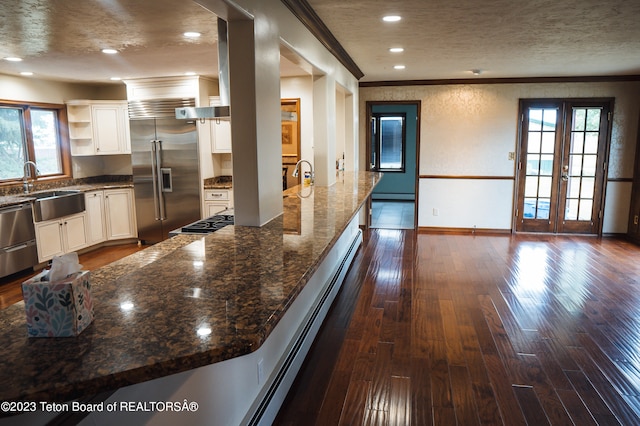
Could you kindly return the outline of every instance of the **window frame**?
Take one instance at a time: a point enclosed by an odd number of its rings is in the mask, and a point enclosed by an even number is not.
[[[35,157],[35,150],[32,127],[31,116],[31,111],[35,109],[40,110],[54,111],[56,118],[56,124],[58,135],[58,148],[60,156],[61,166],[61,173],[42,176],[30,176],[30,179],[34,182],[54,181],[72,178],[72,171],[70,145],[68,131],[68,123],[66,105],[62,104],[56,104],[35,102],[0,100],[0,107],[17,108],[22,109],[22,116],[24,128],[25,148],[25,161],[34,161]],[[22,183],[23,177],[12,179],[8,179],[0,180],[0,187],[7,186],[14,186]],[[33,173],[30,167],[29,174]]]
[[[371,125],[369,141],[369,159],[371,160],[375,154],[375,160],[372,164],[372,170],[387,173],[405,173],[406,169],[406,134],[407,120],[406,113],[402,112],[372,112],[370,116],[372,121]],[[382,128],[381,119],[386,117],[395,118],[402,118],[401,153],[401,164],[400,168],[383,168],[380,166],[381,162],[382,144]],[[377,128],[374,131],[373,127]]]

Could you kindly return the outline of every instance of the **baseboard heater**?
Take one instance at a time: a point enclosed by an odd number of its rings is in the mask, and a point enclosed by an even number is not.
[[[281,364],[275,377],[264,393],[262,398],[258,398],[257,408],[249,411],[254,413],[246,424],[252,426],[272,423],[297,373],[320,327],[316,322],[324,309],[327,301],[331,296],[335,287],[341,283],[362,241],[362,231],[358,230],[345,255],[331,278],[327,287],[320,297],[301,327],[298,336],[294,341]],[[269,416],[265,417],[266,412],[270,412]],[[313,333],[314,325],[316,329]]]

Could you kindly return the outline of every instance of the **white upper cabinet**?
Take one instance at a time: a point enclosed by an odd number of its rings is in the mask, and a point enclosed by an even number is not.
[[[217,120],[213,119],[209,121],[211,121],[212,133],[212,153],[231,153],[231,137],[230,122],[228,119],[224,120],[223,119]]]
[[[232,153],[230,118],[222,118],[220,119],[213,119],[209,120],[211,128],[212,148],[212,153]],[[219,106],[220,102],[219,97],[215,96],[210,98],[210,106]]]
[[[130,135],[129,130],[127,101],[107,101],[75,100],[67,102],[70,141],[71,145],[71,154],[77,156],[127,154],[131,153]]]

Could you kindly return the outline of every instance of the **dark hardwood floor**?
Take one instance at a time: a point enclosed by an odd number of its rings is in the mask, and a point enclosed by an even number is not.
[[[360,251],[333,306],[277,418],[276,425],[347,425],[370,424],[399,425],[572,425],[640,425],[640,248],[622,240],[558,236],[478,236],[418,234],[411,230],[369,230],[366,245]]]
[[[108,264],[144,248],[144,246],[140,247],[135,243],[102,247],[79,256],[79,261],[83,266],[83,270],[92,270]],[[3,309],[17,302],[23,300],[22,296],[21,283],[41,271],[35,271],[26,270],[1,279],[0,280],[0,309]]]

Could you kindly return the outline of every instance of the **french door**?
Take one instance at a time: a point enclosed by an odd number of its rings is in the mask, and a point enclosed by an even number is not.
[[[518,176],[516,218],[516,231],[562,233],[599,234],[601,227],[605,176],[610,136],[610,123],[613,100],[572,100],[556,101],[522,100],[521,108],[520,154],[518,164]]]

